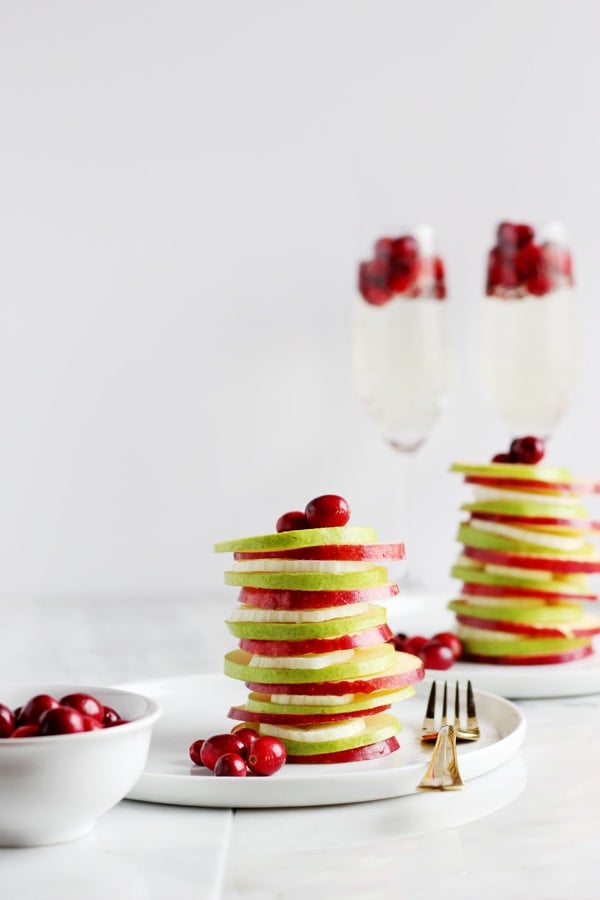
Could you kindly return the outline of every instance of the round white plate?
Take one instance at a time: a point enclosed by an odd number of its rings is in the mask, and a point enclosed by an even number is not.
[[[243,702],[247,694],[243,684],[219,674],[204,674],[143,682],[127,687],[155,698],[162,708],[162,717],[155,726],[148,761],[142,777],[128,795],[129,799],[161,803],[210,807],[245,808],[331,805],[396,797],[416,793],[418,783],[425,771],[434,745],[420,745],[419,734],[429,688],[422,684],[417,686],[417,696],[395,705],[393,711],[404,725],[400,736],[401,750],[376,760],[324,765],[286,764],[276,775],[269,777],[219,778],[205,768],[192,766],[187,749],[194,740],[230,730],[234,722],[226,717],[229,706]],[[526,734],[523,713],[511,702],[491,694],[476,691],[475,696],[482,735],[479,742],[460,744],[458,750],[461,775],[466,781],[498,767],[518,751]]]

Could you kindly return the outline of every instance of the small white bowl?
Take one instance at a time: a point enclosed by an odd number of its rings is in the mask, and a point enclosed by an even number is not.
[[[128,723],[88,732],[40,737],[0,739],[0,846],[35,846],[69,841],[83,836],[92,829],[97,818],[123,799],[139,778],[146,764],[153,726],[161,713],[156,701],[142,695],[115,688],[67,684],[14,684],[0,684],[0,703],[15,708],[37,694],[49,694],[58,699],[75,691],[94,695],[104,705],[115,708]]]

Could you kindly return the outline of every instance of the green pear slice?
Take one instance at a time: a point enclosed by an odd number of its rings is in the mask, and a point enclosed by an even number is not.
[[[307,734],[314,728],[315,741],[305,740],[300,741],[282,738],[286,746],[288,755],[295,755],[306,756],[329,753],[341,750],[350,749],[375,743],[393,736],[399,733],[402,727],[397,718],[389,713],[381,713],[367,718],[365,730],[349,737],[323,741],[318,739],[320,726],[307,726],[306,730]],[[259,731],[260,735],[273,733],[275,727],[260,723]]]
[[[536,625],[542,623],[561,623],[574,621],[581,618],[582,614],[580,605],[559,603],[553,604],[530,605],[525,601],[517,606],[518,600],[511,606],[499,606],[479,605],[461,600],[453,600],[448,603],[448,608],[457,614],[468,615],[476,618],[497,621],[516,622]]]
[[[487,571],[480,567],[457,564],[451,568],[451,576],[466,583],[471,583],[498,586],[527,588],[533,586],[530,579],[514,576],[495,574]],[[567,594],[576,599],[579,595],[589,595],[589,588],[586,576],[574,578],[567,576],[561,578],[553,577],[551,572],[545,572],[543,578],[536,580],[534,586],[536,592],[547,592],[551,594],[560,591],[563,595]]]
[[[463,523],[459,527],[456,539],[465,545],[479,549],[529,553],[538,556],[554,555],[576,559],[584,559],[590,556],[594,549],[592,544],[585,544],[584,549],[567,553],[563,550],[534,543],[514,539],[484,531]]]
[[[214,548],[215,552],[225,552],[278,549],[289,549],[312,546],[335,544],[365,544],[377,542],[377,535],[375,529],[369,527],[351,526],[338,527],[306,529],[246,537],[215,543]]]
[[[501,463],[477,464],[456,461],[451,466],[449,471],[470,475],[498,478],[519,479],[563,483],[572,481],[571,469],[564,467],[552,467],[548,466]]]
[[[416,693],[413,685],[398,689],[379,691],[368,694],[356,694],[351,702],[340,704],[284,704],[271,702],[268,695],[251,692],[245,705],[245,709],[250,712],[271,714],[294,715],[321,715],[325,716],[342,714],[371,709],[377,707],[402,701],[411,697]]]
[[[375,566],[366,570],[353,572],[330,573],[320,572],[251,572],[225,571],[225,584],[243,587],[257,587],[262,588],[319,591],[354,590],[385,585],[388,581],[388,571],[386,567]]]
[[[480,629],[471,629],[458,625],[457,632],[465,647],[465,652],[485,656],[525,656],[552,653],[558,653],[589,644],[590,638],[551,637],[545,638],[504,637],[500,638],[495,637],[485,638],[472,636],[469,632],[475,631],[479,634],[485,633]]]
[[[356,649],[348,660],[318,669],[284,668],[255,666],[249,665],[253,655],[239,649],[228,652],[225,656],[224,673],[230,677],[245,681],[279,684],[294,683],[318,683],[381,673],[394,667],[396,652],[390,642],[378,645]]]
[[[539,517],[569,520],[587,520],[588,514],[586,509],[583,505],[563,504],[544,504],[531,501],[499,500],[484,500],[462,504],[460,508],[464,511],[497,514],[515,517],[532,518]]]
[[[251,638],[259,640],[290,640],[311,638],[332,637],[354,633],[378,626],[386,622],[387,612],[384,607],[371,604],[367,612],[356,616],[347,616],[315,622],[291,623],[256,622],[227,620],[226,624],[230,632],[238,638]]]

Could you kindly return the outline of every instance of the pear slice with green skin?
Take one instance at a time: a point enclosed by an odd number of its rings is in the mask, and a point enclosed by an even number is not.
[[[315,740],[297,741],[285,737],[281,738],[286,747],[288,756],[293,755],[305,757],[334,753],[377,743],[397,735],[401,730],[401,725],[397,718],[389,713],[381,713],[369,717],[366,721],[366,727],[364,731],[349,737],[323,741],[318,740],[318,726],[312,726],[315,730]],[[259,728],[259,734],[270,734],[270,726],[261,724]],[[307,726],[308,733],[311,726]]]
[[[472,476],[490,477],[497,479],[525,480],[551,483],[555,482],[562,483],[569,483],[573,481],[571,470],[565,467],[558,467],[542,466],[538,464],[532,465],[505,463],[474,464],[467,462],[455,462],[450,466],[450,471]]]
[[[453,600],[448,603],[448,608],[458,615],[466,615],[487,620],[511,622],[519,622],[535,625],[548,622],[574,622],[582,617],[582,611],[580,606],[575,604],[543,604],[529,607],[524,600],[521,605],[503,606],[492,606],[480,605],[462,600]]]
[[[286,684],[335,681],[380,673],[393,666],[396,652],[392,644],[386,643],[355,650],[351,659],[318,669],[272,668],[250,665],[251,655],[239,649],[228,652],[225,656],[224,673],[230,677],[248,682],[282,684]]]
[[[490,637],[474,637],[472,633],[483,634],[483,630],[459,625],[457,632],[462,642],[466,654],[476,654],[480,656],[510,656],[514,657],[561,653],[590,644],[590,637],[563,637],[541,638],[516,637],[507,633],[501,638],[492,636],[495,632],[490,629]]]
[[[289,641],[313,638],[329,638],[358,632],[385,624],[387,613],[386,608],[375,605],[370,605],[368,611],[359,615],[328,619],[317,622],[287,623],[269,622],[259,622],[227,620],[226,624],[229,630],[235,637],[277,641],[282,640]]]
[[[524,552],[489,549],[467,546],[464,550],[466,555],[482,563],[521,569],[544,571],[552,573],[595,573],[600,572],[600,554],[578,554],[560,555],[556,553],[539,552],[539,548],[534,552],[530,551]]]
[[[415,694],[414,686],[408,686],[395,690],[379,691],[368,694],[355,694],[352,701],[338,705],[278,704],[271,699],[270,695],[251,692],[248,697],[245,707],[248,712],[263,714],[305,716],[318,716],[327,718],[334,715],[342,717],[351,713],[375,709],[383,705],[388,705],[408,699]]]
[[[459,527],[456,540],[467,546],[487,550],[495,550],[511,552],[525,552],[543,555],[566,556],[565,551],[556,548],[543,546],[539,544],[526,542],[480,530],[466,523],[462,523]],[[569,556],[574,559],[584,559],[592,555],[594,548],[592,544],[586,544],[583,550],[569,551]]]
[[[594,651],[590,642],[582,646],[565,651],[536,654],[526,654],[513,656],[509,655],[483,655],[472,652],[466,653],[461,658],[468,662],[495,665],[525,666],[530,665],[556,665],[579,660],[593,655]],[[293,761],[288,757],[289,762]]]
[[[469,502],[461,505],[460,509],[471,513],[496,514],[516,518],[552,518],[569,521],[578,520],[587,521],[587,509],[583,506],[578,506],[562,504],[537,504],[531,501],[502,500],[496,499]]]
[[[388,572],[386,567],[376,566],[362,571],[334,573],[312,572],[247,572],[225,571],[225,584],[243,587],[260,587],[265,588],[310,591],[356,590],[385,585],[388,581]]]
[[[351,677],[332,681],[295,683],[260,683],[253,681],[246,681],[246,687],[253,691],[271,694],[315,694],[342,695],[395,689],[417,683],[424,679],[425,669],[420,658],[408,653],[397,652],[389,658],[389,662],[386,668],[374,674]]]
[[[364,602],[375,602],[379,600],[384,600],[399,593],[398,585],[392,581],[373,588],[337,591],[307,591],[261,588],[242,588],[238,596],[238,601],[243,604],[264,609],[289,610],[318,609],[324,607],[344,606]]]
[[[350,748],[329,753],[306,755],[295,755],[288,753],[286,762],[297,764],[337,764],[375,759],[388,755],[400,749],[400,743],[395,735],[384,740],[354,748]]]
[[[485,571],[483,567],[468,566],[456,564],[451,568],[451,576],[468,584],[485,585],[535,590],[536,594],[542,592],[551,595],[559,594],[563,597],[571,597],[575,599],[586,599],[591,597],[587,583],[578,583],[574,581],[569,581],[569,576],[558,578],[550,572],[543,573],[544,577],[536,580],[534,585],[530,579],[520,578],[516,576],[495,574]]]
[[[279,550],[330,544],[368,544],[377,542],[377,535],[375,529],[369,527],[349,526],[337,527],[304,529],[253,536],[219,542],[214,545],[215,552],[223,552],[273,550]]]

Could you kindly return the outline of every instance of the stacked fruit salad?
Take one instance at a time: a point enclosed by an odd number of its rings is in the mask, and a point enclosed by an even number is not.
[[[473,500],[461,506],[469,516],[460,524],[457,539],[464,545],[451,573],[463,582],[459,597],[448,604],[456,615],[458,635],[463,644],[464,658],[476,662],[519,665],[569,662],[593,653],[592,637],[600,631],[600,619],[587,613],[587,602],[597,600],[588,583],[589,574],[600,572],[600,555],[588,538],[600,530],[600,523],[591,521],[582,500],[584,493],[598,493],[599,484],[574,478],[568,468],[541,465],[545,450],[543,440],[530,436],[513,440],[509,452],[497,454],[489,464],[454,463],[450,470],[464,474],[464,481],[473,488]]]
[[[401,722],[389,711],[392,704],[414,695],[414,685],[424,677],[423,663],[417,656],[395,650],[385,608],[377,603],[398,594],[398,586],[389,579],[386,562],[404,558],[404,545],[379,543],[373,528],[349,526],[350,509],[346,499],[330,493],[311,500],[305,509],[284,513],[277,522],[275,533],[216,543],[216,552],[233,552],[233,566],[225,574],[225,583],[240,587],[237,607],[226,620],[229,630],[239,641],[238,649],[225,654],[225,675],[244,681],[249,691],[245,704],[230,708],[228,716],[263,735],[275,736],[285,743],[288,763],[338,763],[379,757],[398,750]]]

